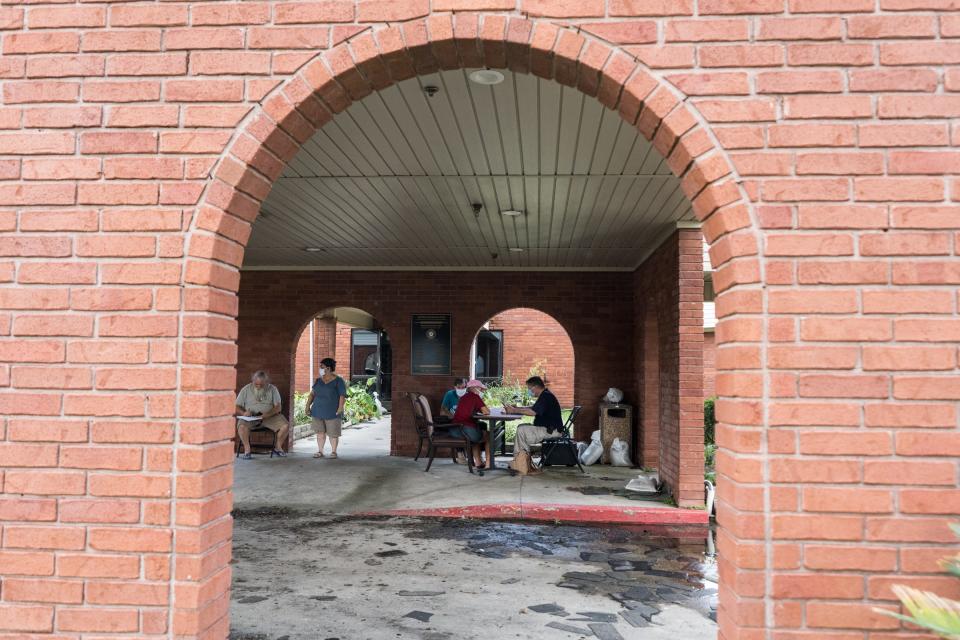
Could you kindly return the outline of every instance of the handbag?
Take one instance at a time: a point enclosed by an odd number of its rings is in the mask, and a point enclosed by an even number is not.
[[[544,440],[541,444],[542,459],[541,460],[541,466],[573,466],[578,464],[577,455],[577,446],[575,441],[568,437],[559,437]]]

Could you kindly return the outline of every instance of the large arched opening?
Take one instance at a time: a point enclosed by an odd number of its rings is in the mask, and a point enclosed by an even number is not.
[[[187,264],[188,316],[222,316],[231,323],[231,299],[238,287],[262,283],[275,265],[264,265],[261,274],[239,280],[237,272],[255,220],[258,227],[274,213],[256,218],[267,196],[302,146],[337,115],[375,90],[390,90],[406,79],[455,68],[511,68],[518,77],[550,78],[596,98],[644,137],[659,156],[651,182],[678,180],[679,191],[664,195],[657,211],[665,212],[676,256],[689,249],[689,235],[697,239],[697,254],[701,235],[677,231],[675,214],[689,204],[690,219],[702,220],[706,237],[720,248],[716,280],[723,290],[747,287],[758,282],[759,269],[748,207],[743,206],[726,157],[714,148],[711,136],[674,90],[660,84],[632,58],[591,37],[544,23],[497,16],[460,15],[412,23],[361,35],[319,57],[264,101],[264,108],[250,117],[218,166],[194,221]],[[558,310],[586,302],[599,312],[588,318],[581,313],[571,335],[579,331],[595,336],[598,321],[615,327],[620,321],[633,342],[633,324],[605,312],[600,302],[621,293],[623,276],[558,251],[535,255],[542,247],[513,245],[505,232],[491,223],[485,233],[507,252],[509,267],[522,273],[510,295],[517,300],[552,286],[558,294],[543,297]],[[456,268],[436,259],[433,248],[413,245],[400,252],[373,252],[370,258],[382,261],[357,270],[350,281],[336,285],[353,294],[370,281],[356,275],[387,267],[384,288],[391,293],[410,284],[393,267],[436,267],[503,271],[505,266],[485,262],[502,258],[489,242],[478,247],[460,246],[457,255],[466,262]],[[178,612],[187,628],[206,627],[225,606],[222,597],[195,600]],[[226,420],[215,404],[183,416],[194,420],[213,450],[223,438]],[[593,361],[609,370],[630,375],[632,360],[608,345],[599,345]],[[743,560],[736,552],[743,531],[725,526],[719,539],[732,568]],[[679,502],[699,503],[700,487],[678,474],[674,488]],[[634,183],[609,187],[611,200],[628,203],[646,191]],[[205,343],[229,338],[210,327],[221,320],[215,318],[186,340]],[[677,406],[678,439],[700,426],[690,423],[696,410]],[[618,239],[617,231],[584,223],[587,233],[600,244]],[[646,255],[635,246],[621,247],[621,259],[634,257],[634,268],[660,246],[653,242]],[[496,194],[476,189],[482,208],[504,214]],[[728,314],[757,312],[752,298],[732,298]],[[572,260],[578,275],[551,270],[550,259]],[[431,227],[413,239],[458,232],[453,220],[447,228]],[[420,382],[411,375],[395,376],[394,385],[441,385],[440,381]],[[610,220],[631,221],[630,210],[606,207]],[[738,482],[761,483],[762,465],[751,475],[735,474]],[[460,285],[456,279],[430,275],[438,289]],[[470,334],[454,328],[452,348],[463,347]],[[736,452],[721,457],[721,472],[733,470]],[[491,301],[479,300],[469,312],[482,318]],[[678,366],[689,347],[678,331]],[[395,360],[410,359],[410,346],[395,348]],[[358,298],[392,301],[381,293],[359,293]],[[386,315],[396,310],[400,328],[409,309],[383,309]],[[348,248],[331,246],[315,253],[334,255]],[[725,585],[728,597],[738,599],[737,583]],[[741,622],[732,608],[727,626],[735,629]],[[302,276],[290,294],[317,277]],[[477,209],[456,210],[469,222]],[[599,389],[610,385],[597,375],[591,379]],[[401,437],[393,447],[400,453],[406,444]],[[721,509],[721,524],[734,513]],[[246,253],[256,257],[257,246],[251,243]],[[388,201],[398,196],[384,191],[380,197]],[[690,319],[678,313],[678,328]],[[754,339],[750,332],[729,339]],[[702,333],[702,316],[692,319]],[[290,301],[294,309],[303,304],[294,297]],[[736,509],[736,500],[726,503],[726,509]],[[735,376],[726,387],[737,389]],[[562,117],[554,126],[563,132]],[[762,441],[754,453],[763,453]]]

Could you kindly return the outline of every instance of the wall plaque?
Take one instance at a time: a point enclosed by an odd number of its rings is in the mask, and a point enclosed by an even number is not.
[[[412,375],[451,375],[451,316],[447,314],[413,314],[412,319],[411,362]]]

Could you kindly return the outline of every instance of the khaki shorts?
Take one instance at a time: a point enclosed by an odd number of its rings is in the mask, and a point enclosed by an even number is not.
[[[322,419],[313,417],[311,420],[311,425],[315,434],[324,433],[330,437],[337,438],[341,436],[342,420],[338,418],[330,419]]]
[[[238,427],[242,428],[245,426],[250,427],[256,424],[254,428],[258,429],[262,427],[274,432],[277,432],[288,425],[287,421],[282,414],[277,414],[263,420],[258,424],[240,420],[238,420]]]

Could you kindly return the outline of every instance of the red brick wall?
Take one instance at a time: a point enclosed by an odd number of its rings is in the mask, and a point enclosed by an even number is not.
[[[316,318],[312,321],[314,329],[313,372],[315,378],[318,374],[320,360],[326,357],[332,357],[336,358],[337,324],[333,319],[325,318]],[[297,345],[294,358],[294,369],[295,391],[300,392],[310,391],[313,381],[310,376],[309,323],[300,335]]]
[[[490,319],[490,329],[504,330],[503,372],[505,381],[519,380],[522,385],[535,362],[542,364],[546,372],[546,379],[550,388],[565,408],[574,405],[574,347],[562,325],[550,316],[534,309],[520,308],[503,312]]]
[[[716,395],[715,385],[716,371],[716,355],[715,334],[712,332],[704,332],[703,357],[703,392],[704,398],[712,397]]]
[[[310,349],[310,339],[309,332],[310,326],[308,325],[301,334],[296,346],[295,354],[294,377],[294,390],[299,393],[309,391],[313,381],[310,375],[310,360],[312,356]],[[313,369],[314,377],[317,369]]]
[[[658,386],[654,399],[653,379],[645,380],[638,397],[658,403],[655,416],[650,406],[641,407],[638,413],[642,427],[652,430],[647,434],[641,433],[639,440],[648,449],[642,452],[644,462],[653,460],[652,446],[657,445],[656,464],[661,478],[681,506],[700,504],[703,499],[703,369],[703,298],[702,233],[697,229],[680,229],[644,262],[634,274],[635,296],[634,317],[645,319],[652,313],[656,320],[656,347],[642,334],[651,322],[638,322],[634,327],[636,348],[646,351],[639,359],[647,375],[651,374],[654,352],[657,359],[656,382]]]
[[[668,0],[653,2],[622,0],[402,0],[335,3],[7,3],[2,9],[0,151],[0,357],[3,469],[3,558],[29,579],[73,593],[45,603],[4,583],[0,624],[7,632],[220,638],[227,635],[233,419],[239,267],[253,221],[272,181],[317,127],[370,91],[441,68],[504,66],[578,87],[647,135],[678,176],[711,245],[717,296],[718,490],[722,639],[891,638],[899,624],[872,611],[892,604],[891,582],[942,583],[935,558],[956,542],[945,524],[957,518],[958,400],[957,221],[958,22],[953,0]]]
[[[334,349],[335,355],[331,355],[337,362],[337,369],[340,375],[348,377],[351,370],[352,362],[352,327],[343,323],[336,323],[335,349]],[[327,356],[320,356],[321,358]]]
[[[653,306],[647,302],[643,296],[635,294],[635,318],[634,333],[635,357],[634,374],[635,378],[634,395],[640,405],[635,409],[636,430],[633,445],[633,459],[642,466],[648,468],[657,468],[660,463],[660,444],[659,440],[660,418],[660,378],[659,335],[658,318]]]

